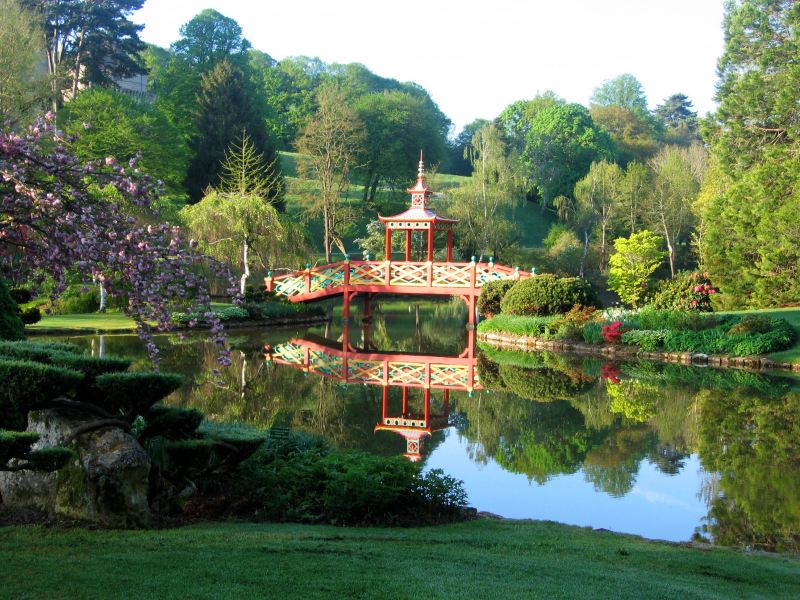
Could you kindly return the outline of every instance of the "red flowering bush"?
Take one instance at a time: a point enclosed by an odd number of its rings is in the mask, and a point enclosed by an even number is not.
[[[718,289],[714,287],[707,272],[680,272],[672,279],[660,281],[655,293],[648,305],[653,308],[702,312],[712,312],[711,296],[719,293]]]
[[[615,321],[608,325],[602,325],[602,336],[605,342],[608,343],[616,344],[620,343],[623,330],[621,321]]]

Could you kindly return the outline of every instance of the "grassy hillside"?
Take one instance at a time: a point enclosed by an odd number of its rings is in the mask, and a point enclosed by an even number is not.
[[[393,529],[234,523],[206,524],[175,529],[140,531],[68,530],[38,527],[8,527],[0,530],[0,560],[3,566],[3,597],[19,600],[47,598],[191,598],[195,599],[284,598],[461,598],[494,600],[498,598],[737,598],[741,597],[800,598],[800,563],[796,558],[747,554],[726,549],[700,549],[545,522],[480,521],[448,526]]]

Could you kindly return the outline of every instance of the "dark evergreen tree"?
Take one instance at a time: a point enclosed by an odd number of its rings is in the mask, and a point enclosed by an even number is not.
[[[654,115],[663,126],[665,141],[670,144],[688,145],[693,141],[699,140],[697,112],[692,110],[692,103],[685,94],[677,93],[665,99],[663,103],[655,108]]]
[[[800,302],[800,121],[797,114],[800,101],[800,4],[789,0],[737,0],[726,5],[725,26],[726,47],[719,63],[718,110],[704,125],[704,136],[718,164],[718,177],[706,179],[706,191],[711,198],[704,217],[703,259],[714,280],[724,290],[720,300],[731,306],[765,306]]]
[[[207,186],[217,186],[226,149],[241,141],[243,131],[248,135],[257,153],[263,155],[262,163],[265,175],[280,178],[278,158],[275,148],[269,137],[257,98],[241,70],[226,59],[202,77],[195,115],[196,133],[190,142],[193,157],[188,170],[186,187],[192,202],[198,202]],[[280,210],[284,210],[283,195],[284,186],[280,184],[271,192],[270,201]]]
[[[146,45],[137,37],[143,26],[133,23],[128,17],[143,6],[145,0],[105,0],[101,2],[88,0],[21,0],[21,4],[38,14],[44,34],[49,71],[51,76],[54,107],[60,104],[62,91],[66,89],[74,98],[81,83],[86,84],[111,85],[114,79],[145,73],[140,56]]]

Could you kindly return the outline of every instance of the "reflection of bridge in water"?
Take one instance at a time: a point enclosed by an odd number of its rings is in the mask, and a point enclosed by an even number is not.
[[[476,369],[474,331],[469,330],[467,348],[457,356],[449,356],[385,352],[356,348],[349,342],[349,328],[345,325],[340,342],[335,342],[324,338],[294,339],[274,347],[266,346],[264,350],[266,360],[348,384],[382,386],[382,407],[381,420],[374,426],[374,431],[392,431],[406,439],[406,456],[413,461],[421,460],[423,441],[435,432],[448,427],[450,392],[454,390],[469,393],[482,389]],[[400,406],[390,401],[390,388],[400,388]],[[365,341],[368,340],[368,327],[365,326]]]

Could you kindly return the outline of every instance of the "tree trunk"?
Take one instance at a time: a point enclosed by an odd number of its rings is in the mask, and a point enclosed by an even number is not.
[[[331,227],[330,210],[326,204],[323,208],[324,234],[324,240],[323,240],[326,259],[326,263],[331,263],[331,246],[330,231]]]
[[[107,292],[102,282],[100,282],[99,285],[100,303],[99,307],[98,312],[103,313],[106,311],[107,297]]]
[[[589,231],[584,229],[584,247],[580,265],[579,273],[579,277],[583,279],[585,272],[585,263],[588,255],[589,235]]]
[[[246,283],[248,278],[250,274],[249,265],[249,259],[248,255],[249,251],[248,241],[245,238],[243,246],[243,273],[240,279],[240,294],[244,296],[246,288]]]

